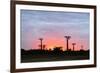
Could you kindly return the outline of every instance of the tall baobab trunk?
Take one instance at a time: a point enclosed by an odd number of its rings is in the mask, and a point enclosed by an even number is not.
[[[42,51],[43,47],[43,41],[42,43],[43,39],[43,38],[38,39],[40,40],[40,43],[41,45],[40,46]]]
[[[75,47],[76,43],[72,43],[73,47],[73,51],[75,51]]]
[[[70,40],[71,36],[65,36],[66,40],[66,48],[67,52],[69,48],[69,38]]]

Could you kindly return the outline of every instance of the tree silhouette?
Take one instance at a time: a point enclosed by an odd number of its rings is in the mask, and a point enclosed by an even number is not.
[[[43,45],[43,49],[47,50],[46,49],[46,45]]]
[[[75,49],[75,47],[76,43],[72,43],[73,47],[73,52]]]
[[[43,38],[38,39],[40,40],[40,43],[41,45],[40,46],[42,51],[43,47],[43,41],[42,43],[43,39]]]
[[[54,52],[59,53],[62,51],[62,47],[54,47],[53,50]]]
[[[69,48],[69,38],[70,40],[71,36],[65,36],[66,40],[66,48],[67,52]]]

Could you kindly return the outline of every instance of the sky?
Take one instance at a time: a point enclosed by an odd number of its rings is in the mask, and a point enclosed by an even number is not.
[[[55,47],[62,47],[63,50],[67,49],[66,48],[66,40],[64,36],[71,36],[71,38],[69,40],[69,48],[71,49],[73,48],[72,43],[76,43],[75,48],[75,50],[80,50],[82,45],[83,47],[82,49],[86,50],[89,49],[89,32],[90,34],[89,23],[90,23],[89,20],[90,14],[85,12],[69,12],[65,11],[67,12],[62,11],[64,12],[58,11],[47,11],[31,10],[21,10],[21,21],[20,19],[21,23],[21,28],[20,26],[21,32],[20,30],[21,34],[21,48],[28,50],[31,49],[39,49],[40,42],[39,38],[43,38],[43,44],[46,45],[47,50],[48,49],[52,48],[51,49]]]

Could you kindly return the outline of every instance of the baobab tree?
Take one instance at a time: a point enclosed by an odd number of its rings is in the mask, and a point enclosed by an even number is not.
[[[43,47],[43,38],[38,39],[40,40],[40,44],[42,44],[40,46],[42,51]]]
[[[46,50],[45,47],[46,49],[46,45],[43,45],[43,49]]]
[[[73,47],[73,52],[75,49],[75,47],[76,43],[72,43]]]
[[[66,48],[67,52],[69,48],[69,38],[70,40],[71,36],[65,36],[66,40]]]

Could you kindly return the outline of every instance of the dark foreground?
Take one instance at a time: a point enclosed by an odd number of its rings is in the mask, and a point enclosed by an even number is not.
[[[22,49],[21,50],[21,61],[22,63],[31,62],[41,62],[54,61],[61,61],[74,60],[84,60],[89,59],[89,50],[87,51],[79,50],[81,51],[66,51],[56,50],[52,51],[44,50],[32,50],[26,51]]]

